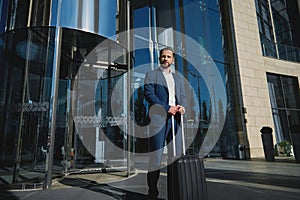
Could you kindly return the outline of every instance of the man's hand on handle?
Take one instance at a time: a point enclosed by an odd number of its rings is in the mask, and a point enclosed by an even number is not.
[[[168,112],[169,113],[173,115],[175,115],[178,111],[181,115],[185,114],[185,108],[183,106],[179,105],[175,106],[171,106]]]
[[[183,106],[179,105],[177,105],[178,109],[178,111],[181,115],[185,114],[185,108]]]

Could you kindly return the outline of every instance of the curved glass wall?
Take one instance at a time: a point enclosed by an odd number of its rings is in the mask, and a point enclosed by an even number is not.
[[[0,18],[1,32],[0,48],[1,58],[1,99],[0,126],[4,131],[0,132],[0,137],[3,144],[0,149],[1,177],[2,182],[9,183],[35,182],[35,186],[39,185],[43,186],[46,170],[53,167],[53,173],[61,173],[87,167],[99,162],[99,149],[103,141],[97,132],[98,122],[107,127],[108,115],[111,89],[123,73],[127,70],[125,50],[115,42],[105,39],[116,34],[117,1],[103,0],[84,1],[64,0],[45,0],[29,1],[18,0],[4,1],[0,0],[0,6],[1,14]],[[97,90],[93,96],[97,99],[91,102],[97,115],[102,121],[94,118],[92,122],[81,119],[88,117],[80,111],[90,108],[85,105],[76,108],[74,101],[79,105],[86,101],[85,97],[72,95],[74,87],[78,85],[75,80],[80,80],[81,85],[88,86],[87,90]],[[122,140],[121,130],[113,130],[114,128],[105,128],[110,132],[111,140],[115,139]],[[53,158],[49,153],[52,133],[55,135]],[[78,75],[80,67],[84,71],[89,71],[92,76],[87,77]],[[55,130],[51,130],[51,122],[53,118],[56,125]],[[52,91],[57,86],[58,95],[57,100]],[[94,48],[100,43],[106,41],[105,47]],[[58,27],[63,27],[61,37],[57,34]],[[81,132],[88,132],[92,130],[93,134],[88,137]],[[59,71],[58,81],[54,75],[54,71]],[[111,148],[106,152],[106,156],[115,150]],[[61,46],[56,46],[56,40],[60,40]],[[124,91],[123,88],[119,95],[123,98]],[[84,141],[94,141],[87,146]],[[124,154],[117,158],[124,161]],[[46,163],[46,159],[48,163],[53,159],[53,166]],[[74,123],[79,121],[77,128]],[[57,108],[50,107],[57,104]],[[123,142],[119,145],[123,148]],[[58,82],[58,86],[54,83]],[[120,165],[124,166],[124,162]]]
[[[53,74],[53,60],[54,54],[55,28],[27,28],[8,32],[1,37],[1,85],[0,123],[1,131],[0,135],[2,143],[0,150],[1,154],[1,181],[8,183],[18,183],[32,181],[43,182],[45,177],[46,159],[49,149],[50,119],[51,89],[54,83]],[[95,143],[91,146],[83,144],[86,139],[95,142],[96,132],[95,122],[83,120],[83,127],[75,127],[73,122],[87,117],[84,113],[76,112],[88,108],[94,111],[101,105],[102,113],[97,115],[106,119],[108,107],[106,103],[111,92],[110,88],[117,82],[118,78],[127,70],[126,63],[126,51],[114,42],[98,35],[63,28],[62,35],[62,44],[59,52],[61,56],[60,62],[57,113],[55,117],[56,121],[54,151],[53,173],[57,173],[86,167],[95,162]],[[86,90],[95,91],[96,100],[86,107],[90,103],[85,100],[85,96],[70,95],[76,85],[74,81],[80,79],[81,87],[87,86]],[[79,76],[79,69],[91,71],[92,76]],[[109,48],[94,48],[104,40]],[[81,133],[88,133],[91,128],[94,132],[91,138]],[[120,138],[120,131],[115,130],[111,135]],[[76,103],[80,105],[85,102],[74,112]],[[114,63],[108,64],[111,59]],[[115,55],[121,55],[116,58]],[[80,73],[85,75],[89,73]]]
[[[1,88],[0,92],[1,94],[0,125],[1,131],[0,135],[1,139],[1,163],[1,169],[6,172],[1,178],[8,183],[23,181],[30,177],[39,178],[43,178],[43,171],[45,163],[47,143],[49,113],[50,91],[52,81],[53,45],[55,29],[43,28],[37,28],[35,29],[22,29],[9,32],[1,37],[2,48],[1,49],[1,83],[0,81]],[[21,173],[23,178],[20,177]]]
[[[50,26],[71,28],[84,31],[98,34],[106,37],[110,37],[116,34],[117,1],[105,0],[91,0],[87,1],[81,0],[37,0],[33,1],[29,0],[9,0],[11,1],[1,0],[0,5],[1,14],[0,23],[1,27],[0,34],[6,31],[13,30],[21,28],[39,26]]]
[[[61,1],[61,5],[59,5],[60,1],[58,0],[52,0],[52,14],[59,13],[59,18],[51,18],[51,26],[58,26],[71,28],[79,30],[83,30],[88,32],[92,32],[106,37],[110,37],[116,34],[116,29],[117,1],[107,0],[91,0],[87,1],[81,0],[65,0]]]

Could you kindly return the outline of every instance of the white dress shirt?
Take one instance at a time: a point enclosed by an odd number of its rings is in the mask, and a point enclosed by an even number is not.
[[[175,94],[175,83],[172,73],[173,73],[171,69],[172,68],[165,69],[161,67],[160,67],[166,80],[168,88],[169,96],[169,106],[174,106],[176,105]]]

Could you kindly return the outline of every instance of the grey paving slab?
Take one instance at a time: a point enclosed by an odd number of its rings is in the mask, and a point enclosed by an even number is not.
[[[286,200],[300,199],[300,164],[289,160],[285,160],[273,162],[266,162],[264,159],[242,160],[206,159],[204,163],[205,165],[205,172],[207,183],[209,200],[222,200],[226,199],[235,200],[259,199]],[[92,174],[84,174],[70,175],[58,180],[55,180],[52,190],[22,191],[13,191],[1,188],[0,199],[6,200],[15,199],[23,200],[48,199],[60,199],[65,200],[74,199],[78,200],[101,199],[105,200],[116,199],[128,200],[143,199],[147,199],[146,171],[136,169],[136,173],[128,178],[121,173],[111,174],[100,173]],[[167,174],[163,171],[161,174],[158,185],[160,192],[159,199],[167,199],[166,186],[166,178]]]

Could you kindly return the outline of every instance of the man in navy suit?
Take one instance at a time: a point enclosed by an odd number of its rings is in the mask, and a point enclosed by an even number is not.
[[[173,140],[172,133],[172,123],[171,116],[174,116],[175,120],[174,127],[176,132],[177,132],[181,117],[179,117],[185,113],[186,98],[183,80],[180,75],[171,70],[171,66],[174,61],[174,52],[172,48],[166,47],[161,50],[159,58],[160,66],[155,70],[151,71],[146,74],[144,87],[145,97],[150,105],[150,109],[149,113],[151,122],[150,123],[150,147],[151,155],[149,161],[149,170],[147,175],[147,179],[149,190],[149,195],[150,199],[156,199],[159,193],[157,187],[163,150],[165,143],[169,144]],[[183,151],[181,145],[182,141],[178,139],[177,134],[176,137],[176,155]],[[172,160],[173,148],[168,148],[168,161]],[[168,180],[168,190],[170,189],[169,184],[169,177]]]

